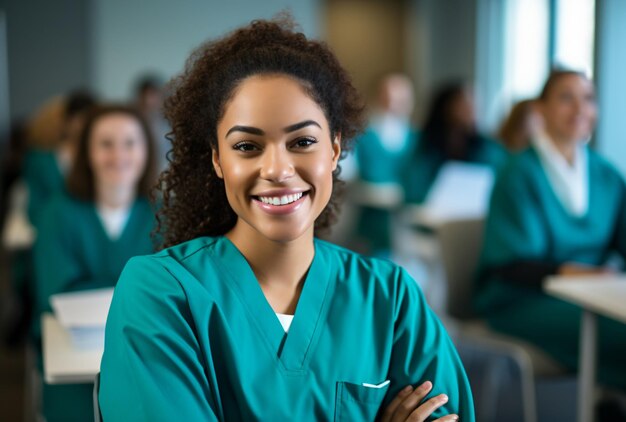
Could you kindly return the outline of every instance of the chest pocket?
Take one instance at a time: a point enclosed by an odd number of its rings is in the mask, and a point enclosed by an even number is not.
[[[389,387],[389,383],[380,388],[365,386],[361,384],[346,382],[337,382],[336,398],[335,403],[335,421],[374,421]]]

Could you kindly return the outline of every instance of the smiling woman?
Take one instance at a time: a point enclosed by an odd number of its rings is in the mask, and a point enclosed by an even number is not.
[[[348,76],[326,46],[294,31],[290,21],[258,21],[194,52],[183,75],[174,81],[174,94],[165,108],[174,132],[170,169],[162,177],[164,207],[160,215],[166,249],[155,255],[133,259],[127,266],[116,289],[107,324],[99,400],[104,420],[375,420],[457,420],[474,421],[471,393],[461,362],[441,323],[428,307],[416,283],[401,269],[386,261],[366,258],[315,238],[315,232],[328,227],[337,211],[338,161],[361,126],[361,104]]]

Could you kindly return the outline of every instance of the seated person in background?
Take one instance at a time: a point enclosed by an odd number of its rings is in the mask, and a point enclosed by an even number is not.
[[[64,179],[72,165],[78,141],[84,122],[85,115],[95,104],[95,99],[86,91],[75,91],[67,96],[64,102],[64,112],[61,138],[57,147],[51,150],[33,149],[27,153],[24,165],[24,176],[28,190],[28,213],[31,224],[38,228],[40,214],[50,199],[64,190],[65,183]]]
[[[136,84],[135,93],[135,98],[136,106],[146,119],[152,131],[155,142],[155,153],[157,165],[157,169],[160,173],[167,167],[168,163],[166,155],[171,148],[171,142],[165,137],[171,130],[163,114],[163,106],[164,92],[162,79],[156,75],[145,74],[140,77]]]
[[[410,121],[414,105],[413,84],[407,76],[397,73],[385,75],[379,82],[377,103],[366,131],[357,140],[355,150],[358,165],[359,183],[351,198],[359,205],[359,217],[357,225],[357,237],[360,242],[365,242],[363,252],[388,255],[391,245],[390,232],[392,210],[401,204],[404,196],[402,178],[406,173],[406,168],[413,156],[417,139],[416,133]]]
[[[67,195],[60,195],[52,199],[41,214],[41,226],[34,248],[36,288],[36,325],[42,313],[51,311],[49,302],[50,296],[57,293],[114,286],[125,264],[131,257],[154,252],[150,234],[155,225],[154,212],[148,200],[149,189],[154,185],[154,154],[151,134],[145,120],[136,110],[122,106],[104,106],[93,109],[88,116],[78,141],[75,159],[67,179]],[[92,385],[69,385],[55,386],[44,384],[43,396],[44,414],[48,422],[57,421],[84,421],[93,418]]]
[[[511,152],[519,152],[525,149],[530,145],[531,139],[538,135],[542,130],[542,120],[540,114],[536,111],[535,100],[524,100],[515,104],[507,117],[504,121],[498,133],[498,137],[506,148]]]
[[[508,156],[504,148],[498,143],[477,132],[475,113],[472,96],[468,87],[461,83],[451,83],[442,87],[435,95],[431,104],[420,138],[419,144],[408,168],[407,174],[404,180],[406,184],[405,188],[406,202],[413,204],[422,204],[426,199],[432,185],[436,179],[441,168],[447,161],[454,160],[487,165],[496,170],[504,164]]]
[[[559,69],[550,75],[537,102],[537,107],[544,121],[544,132],[533,138],[530,148],[514,156],[500,174],[493,189],[478,276],[475,303],[494,329],[526,340],[542,348],[567,368],[575,370],[578,364],[580,308],[549,296],[542,291],[542,282],[549,275],[601,274],[611,271],[604,265],[613,252],[626,257],[626,187],[620,174],[611,164],[586,146],[596,121],[595,93],[592,83],[583,73]],[[599,346],[598,373],[600,382],[626,389],[626,325],[599,317]]]
[[[166,114],[173,128],[173,160],[161,179],[163,206],[159,215],[166,248],[155,255],[135,258],[128,263],[116,288],[107,322],[99,398],[103,421],[254,421],[373,420],[379,414],[384,421],[436,419],[440,421],[474,420],[471,392],[462,364],[442,324],[427,305],[416,283],[400,268],[387,261],[367,258],[315,238],[315,233],[328,228],[335,217],[339,199],[335,193],[341,153],[361,128],[361,101],[346,72],[326,45],[293,31],[293,23],[286,19],[277,21],[257,21],[195,51],[183,75],[174,79],[173,96],[166,101]]]

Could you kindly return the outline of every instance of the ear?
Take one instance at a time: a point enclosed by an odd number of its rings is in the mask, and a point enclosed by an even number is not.
[[[333,141],[332,150],[333,148],[332,165],[332,170],[335,171],[337,167],[341,154],[341,134],[337,134],[334,140]]]
[[[223,174],[221,166],[219,161],[219,157],[217,149],[212,149],[212,161],[213,167],[217,175],[220,179],[223,179]]]

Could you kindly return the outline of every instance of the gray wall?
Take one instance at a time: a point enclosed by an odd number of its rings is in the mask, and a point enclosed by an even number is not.
[[[93,45],[94,85],[101,94],[109,98],[125,98],[131,93],[136,77],[147,71],[156,72],[168,78],[182,71],[185,60],[193,49],[207,39],[216,37],[254,19],[271,17],[278,12],[289,7],[305,33],[310,36],[317,36],[320,23],[320,8],[316,0],[300,0],[296,1],[282,0],[239,0],[227,1],[187,0],[183,1],[161,0],[94,0],[93,17]]]
[[[77,87],[91,86],[89,43],[89,11],[91,0],[0,0],[0,9],[5,12],[7,27],[7,34],[10,107],[12,118],[25,116],[44,100]]]
[[[136,78],[147,70],[167,78],[181,71],[188,54],[204,40],[214,37],[256,18],[268,18],[288,7],[307,35],[319,36],[320,7],[316,0],[235,0],[231,1],[205,0],[131,0],[0,0],[0,11],[4,11],[7,22],[10,109],[12,118],[28,116],[39,104],[51,97],[78,87],[89,87],[107,99],[129,99]],[[8,93],[0,92],[5,98]]]
[[[413,0],[413,10],[416,29],[414,33],[420,38],[415,42],[418,53],[414,58],[417,62],[412,66],[415,70],[414,78],[416,82],[418,103],[421,103],[422,117],[432,94],[441,84],[451,80],[463,79],[472,85],[476,83],[477,0]]]

